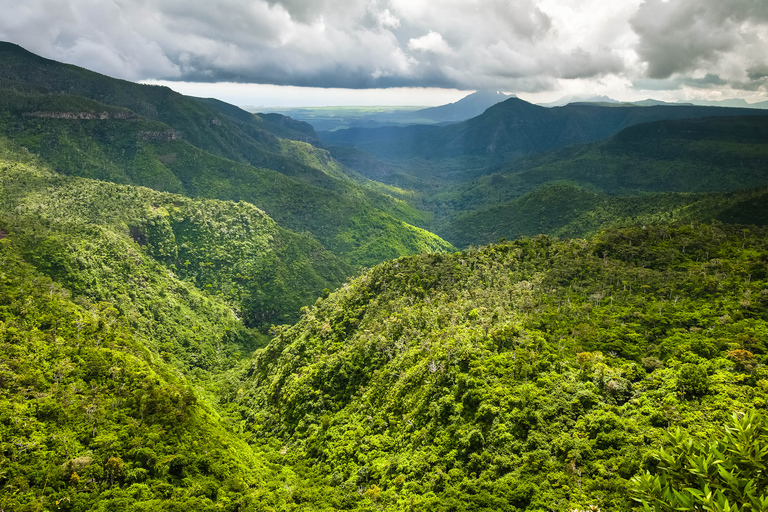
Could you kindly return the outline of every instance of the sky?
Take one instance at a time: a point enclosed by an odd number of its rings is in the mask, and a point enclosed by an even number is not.
[[[0,39],[16,43],[37,54],[127,80],[165,84],[185,94],[215,97],[240,105],[275,106],[370,105],[435,105],[454,101],[474,90],[500,90],[531,101],[552,101],[565,95],[606,95],[625,101],[653,98],[667,100],[743,98],[750,102],[768,100],[768,0],[23,0],[0,0]]]

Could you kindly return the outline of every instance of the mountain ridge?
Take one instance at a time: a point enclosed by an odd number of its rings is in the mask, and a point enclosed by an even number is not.
[[[431,159],[471,156],[484,158],[491,162],[499,162],[520,157],[533,152],[555,149],[574,144],[589,142],[608,137],[631,125],[665,119],[679,119],[697,117],[745,115],[766,115],[765,110],[702,107],[681,105],[629,106],[606,107],[589,104],[574,104],[550,109],[532,104],[518,98],[511,98],[492,106],[481,115],[463,122],[443,127],[415,127],[374,130],[368,129],[351,129],[320,133],[320,137],[326,144],[353,145],[381,157],[399,160],[417,157]]]
[[[2,133],[41,154],[57,170],[67,174],[142,185],[193,196],[248,201],[265,210],[280,223],[297,232],[310,232],[328,249],[334,251],[354,266],[369,266],[391,257],[428,250],[450,249],[450,245],[410,222],[424,226],[427,214],[361,180],[354,181],[328,153],[307,143],[316,140],[311,126],[276,115],[256,116],[218,100],[185,97],[164,87],[143,85],[114,79],[73,66],[37,57],[15,45],[0,43],[0,83],[7,91],[0,103],[11,116],[2,120]],[[116,112],[108,119],[95,119],[101,111]],[[33,114],[45,111],[49,114],[30,123]],[[92,113],[87,115],[80,119],[83,109]],[[59,111],[73,115],[51,114]]]

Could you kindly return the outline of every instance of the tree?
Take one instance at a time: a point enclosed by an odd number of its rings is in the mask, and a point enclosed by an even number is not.
[[[657,456],[659,462],[657,474],[646,473],[633,479],[633,499],[642,504],[643,510],[658,512],[685,510],[721,512],[768,512],[768,495],[766,491],[768,484],[768,418],[753,411],[745,414],[734,413],[728,422],[707,441],[695,440],[679,429],[668,438],[672,445],[669,449],[662,449]]]

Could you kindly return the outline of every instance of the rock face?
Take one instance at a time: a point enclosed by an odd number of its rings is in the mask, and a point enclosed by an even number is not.
[[[128,112],[109,113],[105,111],[103,112],[55,112],[37,111],[35,112],[27,112],[23,114],[24,117],[77,120],[97,120],[120,119],[128,119],[132,117],[132,113]]]
[[[182,139],[182,133],[178,131],[174,130],[167,130],[163,131],[145,131],[139,132],[139,136],[142,140],[149,141],[166,141],[177,140]]]

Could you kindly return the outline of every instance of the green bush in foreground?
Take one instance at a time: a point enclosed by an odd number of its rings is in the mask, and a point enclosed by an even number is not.
[[[670,434],[671,448],[660,450],[658,457],[658,473],[654,475],[649,472],[633,479],[635,500],[641,503],[644,511],[658,511],[697,510],[719,512],[768,511],[768,497],[765,493],[768,476],[765,471],[768,464],[768,420],[762,414],[752,411],[742,415],[735,413],[721,430],[705,441],[696,440],[678,428],[674,434]]]

